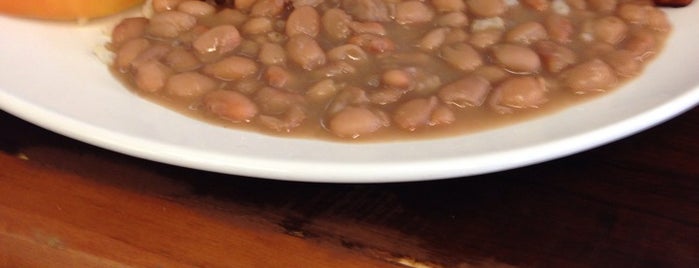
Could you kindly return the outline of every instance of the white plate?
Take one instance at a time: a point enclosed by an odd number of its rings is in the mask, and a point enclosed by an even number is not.
[[[105,19],[83,26],[0,17],[0,107],[8,112],[55,132],[108,149],[147,159],[188,167],[231,174],[275,179],[316,182],[391,182],[424,180],[475,175],[528,165],[572,154],[616,140],[658,124],[693,107],[699,100],[699,33],[696,26],[699,4],[667,11],[676,28],[666,47],[666,51],[649,66],[642,77],[607,95],[548,116],[510,126],[458,137],[431,140],[357,144],[276,137],[221,128],[194,120],[137,97],[128,91],[112,77],[103,63],[92,54],[93,48],[104,41],[103,30],[120,18]]]

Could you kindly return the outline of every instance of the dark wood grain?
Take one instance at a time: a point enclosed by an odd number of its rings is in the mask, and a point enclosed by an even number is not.
[[[0,257],[1,267],[62,267],[68,265],[105,267],[125,266],[148,267],[376,267],[384,266],[447,267],[699,267],[699,139],[699,109],[695,108],[684,115],[642,133],[587,152],[533,166],[468,178],[457,178],[426,182],[358,185],[298,183],[238,177],[182,168],[138,159],[101,149],[54,134],[5,113],[0,114]]]

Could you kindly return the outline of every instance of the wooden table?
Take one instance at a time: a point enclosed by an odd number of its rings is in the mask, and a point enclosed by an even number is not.
[[[0,267],[462,267],[699,267],[699,138],[699,107],[681,116],[642,133],[600,148],[543,164],[481,176],[427,182],[366,185],[309,184],[237,177],[181,168],[134,158],[98,148],[52,133],[0,111]]]

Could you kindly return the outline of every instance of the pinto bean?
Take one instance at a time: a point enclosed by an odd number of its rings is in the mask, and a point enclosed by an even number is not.
[[[195,26],[197,21],[196,17],[186,13],[177,11],[166,11],[159,13],[157,13],[150,19],[150,23],[145,31],[152,36],[163,38],[176,38],[179,34],[191,29]]]
[[[385,36],[387,33],[385,28],[382,23],[372,22],[362,22],[352,21],[349,25],[350,29],[355,33],[362,34],[372,34],[376,35]]]
[[[653,29],[660,32],[666,32],[670,30],[672,28],[671,24],[666,15],[662,10],[658,9],[651,9],[648,13],[648,25]]]
[[[478,16],[483,17],[494,17],[498,16],[502,14],[507,10],[507,6],[504,0],[465,0],[468,7],[468,10]]]
[[[568,48],[564,46],[559,45],[551,41],[542,41],[535,44],[535,50],[539,55],[543,63],[544,68],[548,71],[554,73],[558,73],[572,64],[576,63],[577,59],[575,52]]]
[[[279,89],[268,87],[263,87],[255,93],[254,101],[258,104],[261,112],[268,115],[278,115],[283,114],[289,110],[290,108],[303,102],[304,98],[300,95]]]
[[[182,48],[174,48],[165,56],[164,61],[170,68],[177,72],[190,71],[196,69],[201,66],[201,63],[195,55],[189,51]]]
[[[404,66],[422,66],[427,65],[434,64],[434,57],[424,52],[419,52],[398,52],[385,55],[385,57],[378,57],[381,66],[399,67]]]
[[[444,27],[440,28],[436,28],[430,31],[419,41],[417,45],[421,48],[429,51],[437,49],[445,42],[447,34],[450,30],[449,28]]]
[[[189,46],[195,40],[204,33],[210,29],[210,28],[201,24],[197,24],[191,29],[178,35],[175,39],[174,37],[172,41],[174,43],[186,44]]]
[[[471,45],[477,48],[482,49],[486,48],[492,45],[497,43],[501,40],[504,33],[500,30],[487,30],[483,31],[474,32],[470,37],[468,41]]]
[[[284,49],[281,45],[273,43],[263,43],[260,48],[258,55],[260,62],[267,65],[286,65],[286,53]]]
[[[396,45],[392,40],[386,37],[370,34],[361,34],[351,37],[348,41],[348,43],[357,45],[361,47],[367,51],[375,53],[382,53],[391,51],[395,50]]]
[[[647,24],[649,15],[648,14],[652,8],[652,7],[646,5],[642,5],[637,3],[621,3],[618,7],[616,13],[619,17],[632,24],[636,24],[645,25]]]
[[[242,25],[241,30],[244,33],[250,35],[255,35],[262,34],[270,32],[274,30],[272,19],[268,17],[255,17],[250,19]]]
[[[636,31],[627,38],[622,45],[622,48],[631,52],[635,55],[641,58],[646,58],[656,53],[658,51],[656,38],[651,33],[643,31]]]
[[[327,126],[330,132],[339,137],[344,138],[355,138],[375,132],[388,124],[378,114],[365,107],[357,107],[351,106],[343,109],[334,115],[331,118]]]
[[[255,16],[259,16],[274,17],[278,15],[283,11],[284,7],[284,0],[257,0],[251,7],[250,15]]]
[[[269,42],[276,43],[280,44],[285,42],[288,40],[288,36],[276,31],[273,31],[266,34],[266,40],[255,40],[258,42]],[[278,26],[281,23],[277,23]]]
[[[237,27],[241,27],[248,19],[248,15],[240,10],[236,9],[227,8],[223,8],[214,16],[213,20],[215,23],[214,27],[220,25],[226,25],[224,24],[232,25]],[[237,3],[240,1],[236,1],[236,5]]]
[[[145,18],[137,17],[132,18],[127,18],[123,20],[116,25],[112,31],[111,38],[111,44],[117,48],[121,46],[124,42],[144,36],[149,20]]]
[[[578,10],[583,10],[587,9],[587,4],[586,0],[564,0],[565,2],[570,8]]]
[[[170,10],[175,10],[180,3],[184,1],[185,0],[153,0],[152,3],[152,7],[154,11],[159,13],[162,12]]]
[[[402,89],[390,87],[383,87],[369,93],[369,98],[372,103],[380,105],[384,105],[396,102],[400,100],[402,96],[407,92]]]
[[[581,94],[596,91],[602,91],[608,89],[612,86],[617,83],[618,80],[613,69],[603,61],[599,59],[593,59],[577,65],[569,69],[562,73],[562,81],[567,88],[576,93]]]
[[[191,0],[182,2],[177,6],[177,10],[194,16],[199,17],[208,16],[213,14],[217,11],[215,7],[205,2],[199,1],[195,1]]]
[[[132,50],[127,52],[134,52],[138,51],[138,55],[134,58],[130,59],[131,60],[130,65],[134,66],[138,65],[143,62],[153,60],[160,60],[166,56],[172,49],[172,47],[168,45],[156,42],[146,42],[150,45],[143,47],[147,43],[142,41],[145,40],[140,38],[131,40],[136,42],[127,42],[128,48],[126,45],[122,47],[127,49],[124,50]]]
[[[401,24],[426,23],[432,21],[435,15],[431,7],[420,1],[416,0],[408,0],[396,4],[395,11],[395,21]]]
[[[318,6],[324,2],[324,0],[291,0],[291,1],[293,4],[294,8],[298,8],[304,6],[309,6],[316,7]]]
[[[288,110],[284,116],[284,121],[283,127],[277,129],[276,127],[277,131],[284,131],[288,132],[292,129],[300,126],[307,116],[305,111],[301,105],[294,105]]]
[[[671,27],[669,22],[666,17],[665,13],[661,10],[653,8],[652,6],[644,5],[631,2],[633,3],[621,3],[617,9],[617,14],[619,17],[632,24],[636,24],[640,25],[649,26],[653,29],[663,32],[669,30]]]
[[[307,98],[314,102],[320,102],[325,101],[329,99],[335,95],[339,91],[338,87],[335,82],[331,79],[325,79],[316,83],[309,88],[305,93]]]
[[[427,98],[420,98],[411,100],[404,103],[397,107],[393,114],[393,121],[400,127],[409,131],[413,131],[419,128],[434,125],[435,122],[432,121],[432,116],[435,110],[439,105],[437,97],[433,97]]]
[[[466,5],[464,1],[462,0],[432,0],[432,5],[438,10],[436,11],[445,12],[462,12],[466,9]]]
[[[560,15],[554,14],[546,17],[544,24],[549,37],[554,41],[562,44],[566,44],[572,42],[572,35],[574,31],[574,27],[572,23],[569,18]]]
[[[413,74],[415,82],[413,91],[419,94],[432,94],[443,84],[442,80],[439,75],[422,72],[418,72]]]
[[[466,42],[469,38],[469,34],[467,33],[462,29],[454,28],[450,28],[450,30],[446,33],[444,43],[445,44],[461,43]]]
[[[543,79],[531,76],[518,76],[516,77],[510,77],[499,84],[494,90],[493,96],[490,101],[491,107],[500,113],[508,113],[512,112],[511,108],[523,109],[524,108],[536,108],[548,101],[546,94],[546,87]]]
[[[615,10],[617,6],[617,0],[587,0],[588,3],[590,7],[594,10],[601,12],[611,12]]]
[[[197,38],[192,44],[192,46],[195,50],[200,58],[205,61],[212,61],[212,59],[216,59],[220,56],[232,51],[241,44],[241,39],[240,34],[235,26],[229,25],[222,25],[213,28],[207,31]]]
[[[495,61],[511,72],[528,74],[540,72],[541,62],[539,56],[531,48],[519,45],[509,44],[501,44],[493,46],[492,50]]]
[[[483,77],[478,75],[469,75],[456,81],[446,85],[439,89],[438,96],[442,102],[460,107],[477,107],[482,105],[485,101],[491,89],[491,85],[489,81]]]
[[[483,64],[483,60],[481,56],[474,48],[467,44],[463,43],[456,43],[451,45],[442,47],[441,52],[441,58],[454,67],[461,70],[466,71],[472,71]]]
[[[313,73],[313,77],[319,77],[324,78],[333,77],[337,77],[341,76],[346,77],[357,73],[357,68],[349,63],[345,61],[334,61],[314,70]]]
[[[446,106],[440,105],[436,107],[432,113],[430,121],[430,125],[441,125],[454,123],[456,121],[456,117],[453,111]]]
[[[203,69],[204,73],[225,81],[233,81],[242,79],[257,73],[258,69],[257,64],[252,60],[244,57],[236,56],[230,56],[216,62],[206,65]]]
[[[150,41],[144,38],[136,38],[128,41],[118,49],[114,63],[115,67],[121,72],[129,72],[132,62],[137,58],[139,54],[147,49],[150,45]]]
[[[582,58],[595,58],[615,50],[615,46],[608,43],[602,42],[592,42],[585,47],[585,50],[581,51],[580,56]]]
[[[168,94],[178,97],[190,98],[201,96],[210,91],[214,90],[218,87],[218,83],[214,79],[196,72],[191,71],[175,74],[170,76],[165,85],[165,89]]]
[[[468,26],[469,22],[468,18],[466,14],[462,12],[451,12],[442,15],[436,18],[436,24],[439,26],[447,27],[460,28]]]
[[[275,65],[270,65],[267,69],[264,76],[270,86],[277,88],[285,88],[291,83],[294,78],[292,74],[285,69],[279,66]]]
[[[327,52],[327,56],[329,60],[336,61],[366,61],[369,57],[363,49],[357,45],[353,44],[346,44],[331,49]]]
[[[257,105],[246,96],[236,91],[230,90],[215,90],[206,94],[203,99],[203,106],[206,111],[222,119],[233,122],[248,122],[258,114],[258,110]]]
[[[234,3],[234,5],[235,9],[240,10],[250,10],[257,0],[236,0],[234,1],[230,1]]]
[[[250,77],[251,76],[235,81],[233,81],[228,83],[225,88],[228,89],[237,91],[245,95],[251,95],[260,89],[266,86],[258,77],[254,76]]]
[[[543,25],[537,22],[526,22],[516,26],[506,33],[506,37],[505,38],[508,42],[524,44],[531,44],[537,41],[547,39],[548,35],[546,30]]]
[[[367,95],[366,91],[360,88],[352,86],[349,86],[342,88],[332,100],[326,109],[326,114],[334,114],[349,106],[363,106],[370,102],[370,100]]]
[[[397,69],[391,69],[384,72],[381,76],[381,81],[384,86],[405,90],[409,89],[414,83],[414,79],[412,74],[405,70]]]
[[[261,47],[260,42],[258,42],[248,39],[243,39],[240,44],[236,49],[236,54],[246,57],[251,58],[257,58]]]
[[[312,70],[318,68],[326,63],[326,56],[323,50],[315,40],[304,34],[299,34],[290,38],[286,45],[286,50],[290,59],[306,70]]]
[[[637,75],[641,72],[642,68],[642,61],[640,57],[636,56],[633,52],[625,50],[616,50],[611,52],[604,56],[603,60],[613,68],[619,76],[624,77],[631,77]]]
[[[626,37],[628,31],[628,27],[624,21],[615,16],[607,16],[596,20],[593,25],[593,34],[596,40],[602,41],[610,44],[615,45],[621,41]]]
[[[473,75],[477,75],[482,77],[489,81],[492,85],[493,84],[497,83],[505,79],[509,76],[509,72],[507,72],[499,66],[491,65],[485,65],[476,69],[473,73]]]
[[[172,72],[168,67],[161,63],[154,60],[152,60],[139,65],[134,71],[134,80],[136,85],[138,89],[147,92],[156,92],[161,90],[165,85],[167,80]]]
[[[287,36],[293,36],[297,34],[305,34],[312,37],[316,37],[320,30],[320,16],[316,10],[316,9],[310,6],[303,6],[295,9],[289,16],[286,23],[286,32]]]
[[[259,122],[264,126],[278,132],[291,132],[295,128],[299,127],[303,122],[306,118],[306,114],[303,108],[300,105],[296,105],[289,108],[287,112],[279,117],[264,115],[259,115]]]
[[[351,33],[351,30],[349,26],[351,22],[351,16],[346,13],[340,9],[334,8],[326,11],[322,16],[321,21],[322,27],[326,35],[333,39],[338,40],[343,40],[349,37]]]
[[[153,44],[141,52],[131,63],[131,67],[137,67],[142,63],[154,60],[158,61],[165,57],[171,50],[171,47],[163,44]]]
[[[386,22],[390,20],[389,11],[387,4],[382,0],[342,0],[341,7],[349,14],[361,21],[369,21]]]

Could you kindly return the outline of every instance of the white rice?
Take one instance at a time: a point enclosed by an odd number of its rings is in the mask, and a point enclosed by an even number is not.
[[[564,1],[566,0],[553,0],[551,6],[555,13],[565,16],[569,15],[570,11],[571,10],[569,5]]]
[[[508,6],[515,6],[520,4],[519,1],[520,0],[504,0],[505,4]]]
[[[146,0],[142,8],[142,12],[143,16],[147,18],[151,18],[154,13],[153,7],[152,4],[152,0]]]
[[[116,54],[113,52],[106,48],[106,42],[104,43],[100,43],[94,46],[92,52],[99,61],[105,64],[110,66],[113,64]]]
[[[480,19],[474,20],[472,24],[471,25],[471,31],[474,32],[494,29],[498,30],[502,30],[505,29],[505,22],[502,18],[498,17],[490,17],[492,18]]]

